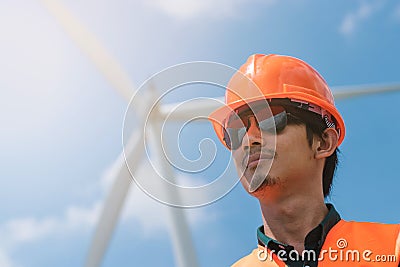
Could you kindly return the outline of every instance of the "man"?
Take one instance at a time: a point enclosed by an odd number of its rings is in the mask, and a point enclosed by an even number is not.
[[[242,185],[253,196],[259,200],[263,225],[257,229],[258,248],[234,264],[233,267],[282,266],[399,266],[400,252],[400,225],[352,222],[342,220],[333,205],[324,203],[325,197],[329,194],[337,162],[338,147],[343,141],[345,134],[345,127],[342,117],[334,105],[332,93],[322,76],[308,64],[296,58],[277,55],[252,55],[232,78],[227,87],[226,96],[226,105],[211,114],[210,119],[221,142],[232,152]]]

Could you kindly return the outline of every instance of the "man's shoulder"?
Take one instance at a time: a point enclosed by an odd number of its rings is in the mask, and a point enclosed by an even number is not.
[[[367,222],[349,221],[341,220],[331,230],[328,235],[324,245],[326,246],[344,239],[346,242],[346,246],[351,244],[356,247],[364,247],[369,250],[376,245],[376,250],[382,250],[386,248],[390,253],[394,251],[396,256],[400,257],[400,224],[390,224],[374,222]]]
[[[357,241],[365,241],[366,238],[371,241],[380,242],[387,241],[384,243],[388,244],[396,242],[399,242],[400,230],[400,224],[388,224],[372,222],[366,222],[350,221],[340,220],[329,232],[327,236],[327,240],[334,238],[349,238],[354,239],[353,242]]]
[[[389,234],[398,233],[400,229],[400,224],[390,224],[374,222],[368,222],[350,221],[342,220],[337,223],[337,225],[332,229],[339,230],[350,231],[348,230],[359,232],[368,232],[371,234],[376,232],[379,233],[385,233]]]

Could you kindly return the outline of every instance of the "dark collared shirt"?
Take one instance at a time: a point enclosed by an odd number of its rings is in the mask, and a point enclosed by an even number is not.
[[[329,212],[319,225],[309,232],[306,237],[304,243],[307,253],[303,253],[304,257],[296,251],[293,246],[282,243],[269,237],[264,234],[264,227],[260,226],[257,231],[258,243],[274,252],[280,259],[284,260],[285,264],[290,267],[300,267],[307,266],[314,267],[318,265],[318,257],[327,235],[330,230],[335,224],[342,219],[332,204],[326,204]]]

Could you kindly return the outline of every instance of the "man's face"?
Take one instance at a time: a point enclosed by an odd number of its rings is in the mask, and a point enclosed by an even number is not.
[[[233,156],[242,184],[247,191],[256,197],[260,197],[268,191],[277,189],[283,189],[287,190],[288,187],[301,187],[304,181],[302,177],[307,177],[308,171],[315,167],[313,148],[309,145],[306,134],[306,129],[305,125],[288,125],[282,130],[275,133],[271,133],[260,130],[257,123],[256,117],[250,115],[248,118],[249,127],[245,135],[239,148],[233,151]]]

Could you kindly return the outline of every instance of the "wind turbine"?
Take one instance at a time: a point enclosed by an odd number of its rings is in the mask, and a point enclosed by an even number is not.
[[[141,131],[136,131],[132,135],[125,150],[125,155],[121,154],[115,161],[113,171],[110,175],[115,176],[115,181],[105,202],[103,208],[95,234],[86,261],[85,266],[100,266],[104,254],[110,240],[122,207],[131,185],[131,181],[130,174],[125,161],[134,163],[139,163],[144,151],[140,150],[140,143],[144,141]],[[91,32],[85,28],[83,24],[75,17],[70,13],[68,9],[56,0],[42,0],[41,2],[57,20],[67,33],[85,53],[118,93],[128,102],[129,102],[134,92],[134,86],[129,76],[120,65],[108,52]],[[198,266],[196,255],[185,215],[184,210],[175,208],[169,208],[169,225],[177,266]],[[146,109],[142,106],[136,106],[140,119],[142,111]],[[145,105],[152,102],[146,100],[150,96],[146,95],[141,103]],[[165,172],[172,176],[171,169],[164,168]],[[139,125],[144,123],[139,120]]]
[[[111,175],[115,178],[114,183],[104,203],[103,209],[85,262],[85,267],[96,267],[100,266],[116,225],[120,213],[132,183],[130,170],[127,168],[126,161],[136,165],[140,164],[140,159],[145,155],[140,145],[145,138],[141,131],[135,131],[129,139],[125,148],[125,156],[122,152],[114,163]],[[129,76],[96,37],[74,16],[58,0],[41,0],[42,3],[57,20],[67,33],[85,53],[118,93],[128,102],[135,92],[133,83]],[[170,207],[169,212],[169,226],[177,267],[183,267],[189,266],[194,267],[199,266],[184,210]],[[199,114],[207,114],[219,107],[224,100],[220,98],[215,101],[206,101],[198,105],[186,106],[173,113],[182,103],[156,105],[156,122],[153,121],[153,135],[149,137],[155,150],[160,147],[160,129],[159,120],[168,116],[170,121],[187,121]],[[360,86],[333,88],[334,96],[336,100],[386,92],[400,91],[400,84],[387,85]],[[150,92],[141,96],[142,100],[135,107],[135,111],[139,114],[137,124],[139,129],[143,128],[144,121],[140,119],[148,107],[154,100]],[[156,161],[165,176],[174,177],[173,169],[160,157],[161,151],[154,151],[158,157]]]

